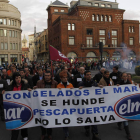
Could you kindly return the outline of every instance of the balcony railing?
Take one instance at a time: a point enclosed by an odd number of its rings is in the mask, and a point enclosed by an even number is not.
[[[94,49],[99,48],[99,47],[98,43],[96,46],[93,46],[89,45],[81,44],[81,49]],[[111,45],[104,45],[103,48],[106,49],[110,49],[108,48],[113,49],[117,49],[126,48],[128,47],[124,47],[120,46],[119,47],[117,46],[113,46],[113,44],[109,44]]]

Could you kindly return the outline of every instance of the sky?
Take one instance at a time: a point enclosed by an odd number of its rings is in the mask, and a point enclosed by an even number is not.
[[[36,24],[37,32],[40,32],[47,28],[47,22],[48,14],[46,10],[46,9],[51,2],[51,1],[53,2],[56,0],[9,0],[11,4],[18,8],[18,9],[21,13],[22,27],[21,25],[22,33],[22,37],[23,37],[25,33],[27,39],[29,37],[27,36],[34,33],[34,27]],[[140,22],[140,10],[139,5],[140,7],[140,1],[138,0],[116,0],[119,4],[119,8],[121,9],[125,9],[126,10],[124,14],[124,19],[135,20],[139,20]],[[72,0],[59,0],[62,2],[69,5]],[[115,2],[115,0],[107,0],[108,1]]]

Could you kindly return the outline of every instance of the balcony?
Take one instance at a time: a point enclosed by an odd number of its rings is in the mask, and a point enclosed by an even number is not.
[[[123,47],[125,46],[118,46],[120,47],[114,46],[112,45],[114,44],[109,44],[111,45],[105,45],[104,44],[103,49],[120,49],[124,48],[127,49],[127,46]],[[99,48],[99,44],[98,44],[95,46],[88,46],[84,44],[81,44],[81,49],[98,49]]]

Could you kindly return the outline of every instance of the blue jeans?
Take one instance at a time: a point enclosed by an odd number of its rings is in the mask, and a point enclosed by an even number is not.
[[[63,129],[65,137],[69,137],[68,127],[63,127]]]

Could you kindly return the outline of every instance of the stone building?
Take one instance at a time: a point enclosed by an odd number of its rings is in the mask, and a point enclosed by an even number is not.
[[[70,59],[78,58],[80,62],[81,61],[89,61],[96,60],[100,58],[99,47],[99,41],[103,43],[103,59],[105,60],[109,58],[118,60],[121,59],[139,59],[140,48],[139,41],[139,20],[124,20],[123,15],[125,11],[124,9],[119,9],[118,6],[119,4],[117,2],[113,2],[97,0],[87,0],[71,1],[70,6],[57,0],[52,3],[47,7],[48,15],[48,36],[49,40],[48,41],[49,45],[53,45],[57,49],[61,51],[64,54]]]
[[[36,33],[35,41],[35,45],[37,54],[37,61],[40,62],[44,63],[48,61],[49,61],[49,57],[48,42],[48,29],[43,29],[45,30],[39,33]]]
[[[22,33],[21,26],[21,15],[18,9],[14,6],[10,4],[8,0],[0,0],[0,64],[1,66],[4,62],[6,64],[17,63],[21,64],[22,51],[21,48],[21,31]]]
[[[27,46],[27,42],[28,42],[24,34],[24,37],[22,41],[22,56],[24,57],[24,61],[28,62],[29,60],[29,47]]]

